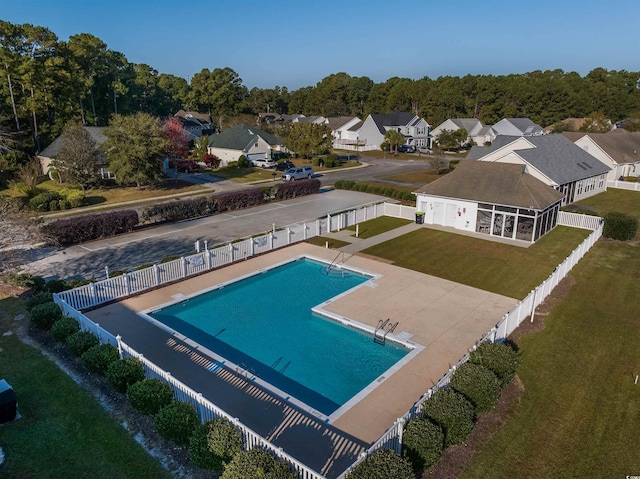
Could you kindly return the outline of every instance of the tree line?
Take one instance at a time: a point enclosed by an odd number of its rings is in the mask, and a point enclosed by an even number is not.
[[[218,128],[232,126],[234,118],[266,111],[329,116],[358,116],[364,119],[369,113],[386,113],[396,110],[415,112],[435,127],[447,118],[474,117],[487,124],[492,124],[505,117],[527,117],[544,127],[568,117],[582,117],[597,112],[614,121],[630,117],[640,118],[640,72],[616,71],[596,68],[584,76],[560,70],[540,71],[499,76],[489,75],[444,76],[433,80],[427,77],[415,80],[395,76],[379,84],[367,77],[353,77],[343,72],[329,75],[314,85],[291,91],[285,86],[270,88],[248,88],[231,68],[204,69],[188,80],[169,74],[160,73],[151,66],[129,62],[124,54],[111,49],[100,39],[88,33],[75,34],[64,42],[46,27],[0,21],[0,65],[4,71],[0,83],[1,123],[6,131],[13,132],[21,150],[29,154],[43,150],[69,123],[105,126],[114,114],[129,115],[140,111],[155,116],[171,115],[181,108],[211,114]]]

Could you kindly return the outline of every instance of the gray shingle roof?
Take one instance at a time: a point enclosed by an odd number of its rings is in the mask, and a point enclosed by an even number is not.
[[[282,144],[282,139],[249,125],[243,124],[227,129],[220,133],[209,137],[209,146],[212,147],[244,151],[259,136],[270,145],[274,146]]]
[[[516,153],[524,160],[553,181],[560,185],[607,173],[611,169],[604,164],[562,135],[526,136],[526,140],[533,144],[534,148],[517,150]],[[467,156],[469,160],[480,159],[519,138],[498,136],[490,147],[473,147]]]
[[[385,126],[406,126],[417,116],[412,113],[406,112],[394,111],[387,114],[371,114],[372,118],[379,130],[381,134],[385,135],[386,131]]]
[[[561,133],[573,143],[584,136],[588,136],[617,163],[634,163],[640,161],[640,132],[632,132],[622,129],[615,129],[610,132],[604,133],[565,132]]]
[[[37,155],[46,158],[55,158],[59,151],[62,146],[62,136],[59,136],[49,145],[41,152]],[[105,142],[107,138],[103,133],[105,127],[99,127],[85,126],[84,129],[88,131],[91,136],[96,143],[96,147],[98,147]]]
[[[525,172],[525,165],[489,162],[479,162],[462,160],[454,171],[431,183],[421,188],[415,192],[436,196],[462,199],[480,202],[539,210],[543,210],[562,199],[563,194]]]

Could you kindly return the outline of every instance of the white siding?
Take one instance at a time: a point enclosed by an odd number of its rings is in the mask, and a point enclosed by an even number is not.
[[[477,203],[471,201],[418,194],[416,204],[417,210],[425,212],[425,224],[434,224],[451,227],[460,230],[473,232],[475,230],[477,214]]]

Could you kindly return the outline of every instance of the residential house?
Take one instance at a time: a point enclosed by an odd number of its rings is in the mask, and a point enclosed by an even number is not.
[[[504,118],[497,123],[492,127],[497,135],[512,136],[538,136],[543,135],[546,133],[543,128],[527,118]]]
[[[466,141],[462,144],[472,144],[481,145],[490,144],[497,135],[494,129],[490,126],[485,126],[477,118],[456,118],[454,119],[449,119],[442,123],[436,128],[431,131],[431,135],[435,140],[444,130],[451,131],[456,131],[460,129],[466,130],[468,135]]]
[[[528,173],[526,165],[462,160],[452,172],[421,188],[415,192],[417,211],[424,212],[424,223],[451,227],[458,230],[514,240],[520,240],[533,243],[556,226],[558,214],[563,194]]]
[[[381,145],[384,141],[385,133],[390,130],[395,130],[403,134],[405,138],[405,144],[412,145],[418,148],[430,148],[431,144],[430,125],[423,119],[413,113],[394,111],[387,114],[370,114],[365,120],[360,128],[357,138],[358,143],[362,145],[363,150],[381,149]]]
[[[357,144],[359,129],[363,122],[359,117],[353,117],[343,116],[341,117],[328,117],[326,123],[331,130],[333,139],[332,143],[334,148],[348,148]]]
[[[53,179],[53,173],[52,162],[56,157],[62,146],[63,142],[62,136],[59,136],[41,152],[37,154],[43,173]],[[101,152],[97,157],[96,170],[96,175],[104,179],[115,177],[108,169],[108,162],[105,154]],[[87,131],[95,142],[98,149],[108,138],[103,133],[105,127],[86,126],[82,127]]]
[[[607,179],[611,181],[630,176],[640,176],[640,132],[632,132],[619,128],[606,133],[563,132],[564,136],[584,150],[611,168]]]
[[[306,116],[300,115],[290,121],[292,121],[292,123],[304,123],[321,124],[325,124],[327,120],[328,119],[322,116]]]
[[[491,146],[487,147],[473,146],[466,159],[490,162],[526,164],[526,172],[563,193],[564,197],[562,201],[563,205],[606,191],[606,179],[610,168],[562,135],[545,135],[543,136],[497,136]]]
[[[221,166],[227,166],[231,161],[236,161],[243,155],[250,160],[262,158],[273,158],[273,151],[286,151],[282,139],[249,125],[243,124],[227,129],[218,134],[212,135],[209,138],[208,153],[213,155],[221,160]]]
[[[197,112],[188,112],[182,109],[173,116],[181,121],[184,129],[189,133],[192,140],[195,139],[200,138],[205,135],[209,135],[213,134],[215,130],[213,121],[210,115]]]

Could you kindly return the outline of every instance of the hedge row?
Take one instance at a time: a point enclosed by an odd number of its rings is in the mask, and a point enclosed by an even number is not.
[[[334,188],[341,189],[364,192],[374,194],[382,195],[388,197],[409,201],[416,201],[416,197],[413,193],[399,190],[389,187],[382,187],[371,185],[364,183],[359,184],[354,181],[348,180],[340,180],[334,183]]]
[[[634,239],[638,229],[638,221],[635,217],[619,212],[612,212],[604,215],[603,237],[623,241]]]
[[[274,196],[276,200],[283,200],[300,196],[315,194],[319,192],[321,185],[320,179],[305,179],[296,181],[283,182],[278,185]]]
[[[45,235],[53,241],[61,245],[68,245],[116,235],[132,231],[139,222],[138,213],[134,210],[121,210],[112,212],[81,216],[58,220],[46,224],[42,226],[42,230]]]

